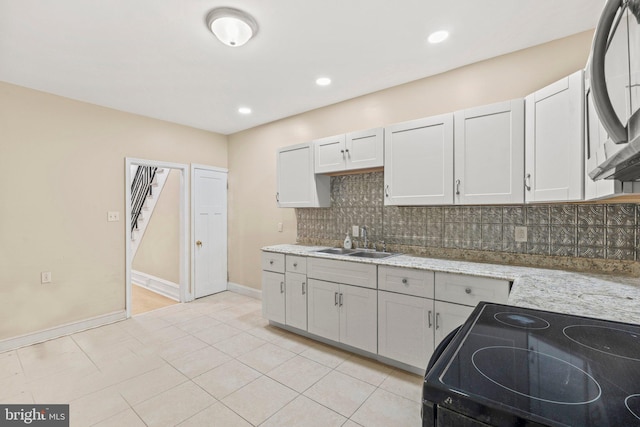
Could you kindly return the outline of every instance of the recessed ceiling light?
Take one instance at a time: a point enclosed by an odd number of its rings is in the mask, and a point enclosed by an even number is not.
[[[321,77],[316,80],[316,84],[320,86],[326,86],[331,84],[331,79],[327,77]]]
[[[219,40],[227,46],[236,47],[242,46],[252,38],[257,33],[258,27],[255,19],[248,14],[240,10],[232,8],[222,7],[211,10],[207,15],[206,20],[207,26]]]
[[[437,31],[429,35],[428,40],[430,43],[435,44],[439,43],[447,39],[449,35],[450,34],[446,31],[442,30],[443,31]]]
[[[250,114],[252,112],[251,108],[245,107],[240,107],[239,109],[238,107],[238,112],[245,115]]]

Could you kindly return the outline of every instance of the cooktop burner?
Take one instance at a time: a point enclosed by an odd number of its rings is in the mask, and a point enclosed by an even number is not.
[[[628,410],[639,420],[640,420],[640,394],[637,394],[629,396],[625,399],[625,404]]]
[[[601,396],[601,388],[597,381],[589,374],[573,364],[547,354],[522,348],[502,346],[480,348],[472,354],[472,362],[474,366],[485,378],[509,391],[532,399],[555,404],[577,405],[590,403],[595,401]],[[522,381],[514,373],[529,370],[549,373],[543,377],[535,375],[531,381]]]
[[[509,312],[501,312],[495,314],[494,317],[499,322],[510,326],[527,329],[547,329],[550,325],[548,321],[532,315],[526,315],[521,313]]]
[[[588,325],[572,325],[564,328],[563,332],[566,337],[575,342],[590,349],[610,355],[640,362],[640,333],[615,328],[606,326]]]
[[[444,409],[493,426],[512,426],[516,425],[601,427],[640,426],[640,326],[622,323],[483,302],[479,304],[455,337],[426,376],[423,392],[424,405],[437,415],[439,407],[442,414],[447,414]]]

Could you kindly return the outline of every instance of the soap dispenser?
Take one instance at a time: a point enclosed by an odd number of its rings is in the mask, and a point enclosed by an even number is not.
[[[347,231],[343,246],[346,249],[351,249],[352,247],[352,241],[350,236],[348,232]]]

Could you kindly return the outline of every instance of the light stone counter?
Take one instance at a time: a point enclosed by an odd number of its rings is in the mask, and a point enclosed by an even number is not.
[[[275,245],[261,248],[265,251],[296,255],[329,258],[348,261],[462,274],[512,280],[513,284],[508,303],[512,305],[631,323],[640,324],[640,278],[596,275],[555,270],[447,260],[400,255],[381,259],[370,259],[318,253],[313,252],[327,247],[292,245]]]

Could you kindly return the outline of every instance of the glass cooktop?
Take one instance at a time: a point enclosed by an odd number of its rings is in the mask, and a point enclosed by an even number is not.
[[[425,379],[424,399],[490,425],[526,425],[525,421],[538,425],[595,427],[640,426],[640,326],[489,303],[480,303],[461,330]]]

